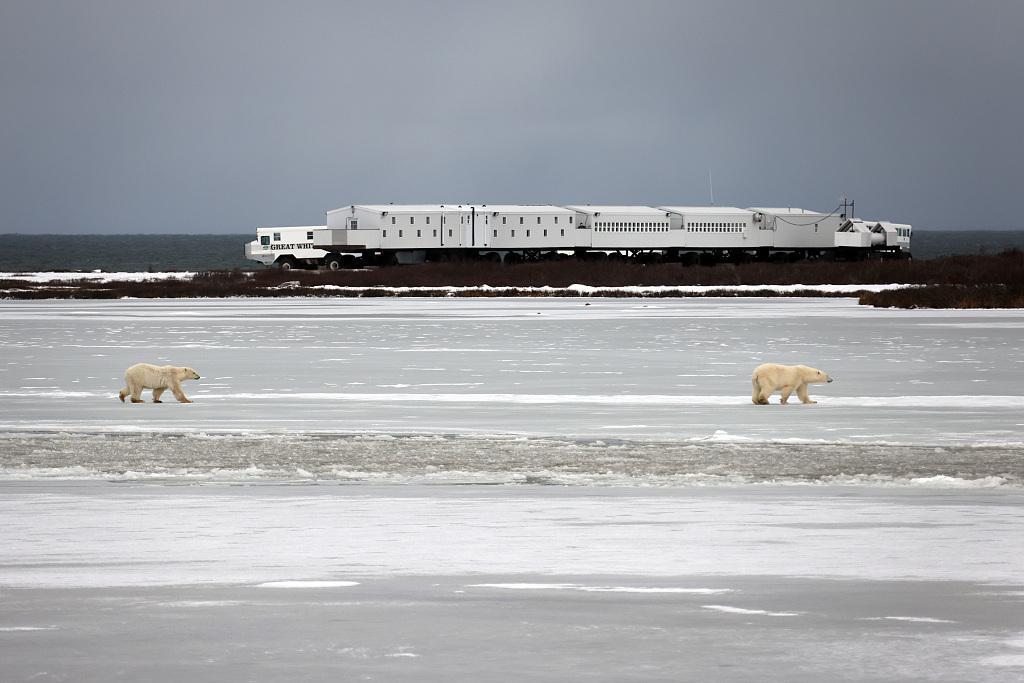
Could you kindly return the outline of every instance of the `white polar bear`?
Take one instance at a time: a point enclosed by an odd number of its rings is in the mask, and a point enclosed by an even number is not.
[[[124,376],[127,386],[119,392],[119,398],[123,403],[129,394],[133,403],[142,403],[141,393],[144,388],[153,389],[153,403],[161,403],[160,397],[166,389],[170,388],[172,392],[179,402],[188,403],[193,402],[186,397],[181,388],[181,381],[192,379],[201,379],[197,372],[190,367],[160,366],[144,363],[139,363],[127,369]]]
[[[807,391],[808,384],[833,382],[833,378],[818,369],[803,365],[790,366],[772,363],[764,363],[755,369],[752,376],[752,384],[753,388],[752,399],[754,404],[763,405],[768,404],[768,400],[774,391],[781,389],[781,404],[787,404],[789,396],[795,390],[801,401],[805,404],[817,403],[809,398]]]

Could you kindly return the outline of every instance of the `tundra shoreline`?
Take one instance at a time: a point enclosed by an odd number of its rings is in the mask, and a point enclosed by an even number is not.
[[[723,264],[707,267],[683,267],[678,264],[638,264],[614,262],[543,262],[506,266],[472,262],[342,271],[214,271],[186,273],[0,273],[0,299],[54,299],[285,297],[724,297],[857,297],[861,304],[906,308],[1024,308],[1024,251],[1012,250],[995,255],[957,256],[927,261],[806,262],[782,264],[766,263]]]

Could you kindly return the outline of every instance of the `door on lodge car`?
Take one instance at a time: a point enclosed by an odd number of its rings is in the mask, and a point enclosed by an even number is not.
[[[462,246],[461,242],[463,226],[461,223],[462,214],[459,210],[446,211],[442,211],[442,228],[440,242],[440,246],[447,248],[457,248]]]
[[[483,216],[481,212],[470,209],[464,213],[464,217],[463,230],[461,240],[461,246],[466,247],[472,247],[477,242],[482,229],[483,221]]]

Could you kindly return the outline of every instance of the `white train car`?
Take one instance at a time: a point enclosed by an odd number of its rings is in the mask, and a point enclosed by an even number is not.
[[[818,256],[835,248],[835,235],[845,219],[836,212],[826,214],[799,208],[758,208],[751,208],[764,227],[764,231],[772,233],[770,250],[787,252],[795,256]]]
[[[591,248],[595,250],[609,250],[633,252],[665,249],[668,245],[671,226],[670,216],[665,210],[646,206],[606,206],[573,205],[565,207],[576,212],[578,226],[584,230],[588,230],[590,239],[588,244],[576,245],[576,248]]]
[[[733,207],[706,207],[663,206],[658,207],[669,215],[673,229],[670,233],[670,246],[681,253],[710,251],[717,252],[736,252],[749,250],[759,246],[756,240],[751,240],[751,235],[756,235],[752,211]]]
[[[481,205],[479,210],[485,215],[487,234],[486,255],[493,259],[498,258],[509,260],[533,258],[541,254],[572,248],[576,241],[576,213],[570,209],[551,205]]]

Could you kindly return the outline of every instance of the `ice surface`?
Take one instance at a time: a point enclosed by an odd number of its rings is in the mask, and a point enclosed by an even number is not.
[[[740,608],[740,607],[720,605],[703,605],[702,608],[709,610],[731,614],[746,615],[774,616],[789,617],[800,616],[799,612],[775,612],[763,610]]]
[[[1024,583],[1024,518],[1019,513],[1024,493],[1016,488],[981,490],[895,488],[890,490],[786,487],[643,488],[427,486],[331,486],[179,487],[138,484],[10,482],[0,485],[0,585],[89,587],[170,584],[362,581],[361,577],[401,575],[524,574],[567,576],[578,574],[644,577],[763,575],[848,578],[991,581],[1010,587]],[[558,579],[539,583],[580,584],[603,589],[626,585],[652,587],[642,580],[632,584]],[[669,588],[736,588],[731,585],[669,583]],[[467,583],[522,583],[482,580]]]
[[[661,587],[600,586],[589,586],[566,583],[500,583],[488,584],[470,584],[469,588],[492,588],[514,590],[573,590],[585,592],[610,592],[648,594],[697,594],[706,595],[732,592],[732,589],[722,588],[689,588],[665,586]]]
[[[786,439],[860,443],[1021,445],[1024,399],[1018,377],[1024,365],[1023,311],[892,311],[867,308],[845,299],[725,299],[647,300],[613,299],[388,299],[329,301],[265,300],[0,302],[0,429],[12,431],[103,431],[280,433],[284,432],[493,434],[657,440],[724,438],[759,442]],[[184,385],[196,404],[124,405],[115,400],[125,367],[139,361],[195,366],[204,379]],[[749,400],[751,368],[764,361],[809,364],[827,370],[837,381],[810,389],[818,405],[754,406]]]
[[[706,680],[873,680],[1000,681],[1020,672],[1024,572],[1021,311],[885,311],[838,299],[487,299],[0,302],[0,679],[151,680],[300,680],[508,680]],[[193,365],[204,379],[184,385],[195,404],[125,405],[115,399],[124,368],[138,361]],[[839,379],[810,390],[818,405],[752,406],[749,371],[767,360],[818,365]]]
[[[359,585],[359,582],[347,581],[287,581],[273,581],[257,584],[257,587],[266,588],[327,588],[350,587]]]

